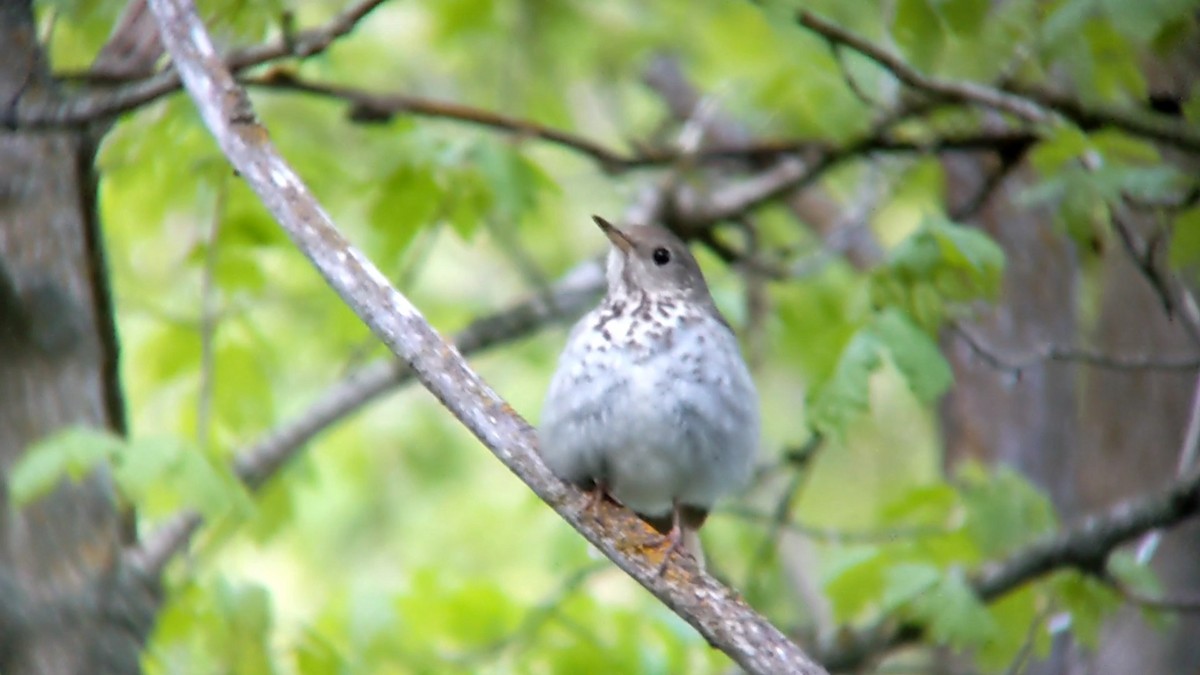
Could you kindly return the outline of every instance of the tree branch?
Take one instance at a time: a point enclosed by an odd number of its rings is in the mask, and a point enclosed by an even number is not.
[[[92,88],[89,93],[68,97],[21,98],[11,103],[7,122],[16,128],[33,130],[80,126],[107,119],[139,107],[177,90],[180,86],[179,75],[173,70],[165,70],[155,75],[113,88]],[[322,53],[336,40],[351,32],[355,26],[385,0],[360,0],[319,27],[295,34],[285,34],[271,42],[234,51],[225,57],[224,66],[236,73],[261,64],[287,57],[305,58]]]
[[[1105,568],[1108,558],[1115,549],[1150,531],[1173,526],[1195,516],[1200,510],[1200,470],[1171,485],[1159,493],[1141,497],[1115,506],[1103,514],[1091,517],[1072,529],[1040,539],[1000,561],[985,566],[972,575],[971,587],[982,602],[992,602],[1052,572],[1073,568],[1102,579],[1107,576]],[[831,671],[852,670],[887,651],[924,638],[924,628],[916,624],[901,624],[885,619],[870,627],[848,637],[835,648],[817,656]]]
[[[1108,354],[1090,350],[1064,347],[1051,345],[1037,350],[1031,354],[1018,356],[1002,353],[960,323],[955,323],[949,327],[970,349],[977,356],[990,366],[1019,378],[1024,370],[1046,361],[1074,362],[1095,367],[1116,370],[1140,370],[1185,371],[1200,369],[1200,357],[1129,356]]]
[[[864,38],[807,10],[799,10],[795,16],[799,24],[823,37],[832,44],[845,46],[873,61],[891,73],[907,86],[947,100],[979,104],[990,108],[1009,113],[1034,124],[1046,124],[1055,121],[1053,112],[1040,103],[991,87],[975,83],[939,79],[924,75],[908,64],[899,56],[884,49]]]
[[[276,68],[261,76],[238,78],[246,86],[305,93],[346,102],[350,107],[347,117],[356,122],[383,122],[399,114],[405,114],[457,121],[496,130],[522,138],[534,138],[570,149],[591,158],[607,172],[618,173],[634,169],[665,166],[682,162],[702,163],[730,160],[747,162],[772,174],[780,171],[769,162],[797,155],[828,155],[841,153],[843,148],[822,141],[806,139],[771,139],[761,140],[721,137],[720,141],[683,153],[673,150],[642,147],[635,153],[627,153],[607,147],[599,142],[565,130],[471,106],[399,93],[376,93],[357,87],[304,79],[282,68]],[[899,153],[953,151],[992,151],[1003,154],[1023,151],[1037,139],[1028,132],[999,131],[957,135],[921,142],[892,139],[883,134],[866,138],[848,147],[847,154],[874,152]],[[713,198],[708,210],[728,212],[747,198],[724,195]],[[763,192],[763,188],[730,186],[731,191]],[[777,178],[757,176],[748,180],[777,183]],[[697,219],[713,219],[705,215],[696,215]]]
[[[1150,530],[1173,526],[1195,515],[1200,509],[1200,472],[1196,472],[1157,494],[1146,496],[1118,505],[1102,515],[1089,518],[1080,525],[1064,534],[1048,537],[1025,548],[1004,561],[984,569],[972,586],[983,600],[990,601],[1052,571],[1069,567],[1090,573],[1101,573],[1112,550]]]
[[[629,511],[601,503],[599,520],[584,516],[585,495],[555,478],[537,456],[534,430],[467,365],[457,351],[440,337],[406,297],[393,288],[375,266],[345,240],[298,177],[273,148],[266,130],[255,120],[249,100],[219,58],[191,2],[187,0],[151,0],[164,40],[188,91],[226,156],[302,251],[349,306],[395,354],[409,364],[418,379],[509,468],[596,547],[748,671],[759,673],[819,673],[824,671],[767,620],[753,610],[731,590],[689,564],[671,565],[659,574],[663,549],[651,546],[656,537]]]
[[[568,148],[588,156],[611,173],[637,167],[660,164],[672,161],[674,157],[668,154],[649,154],[629,155],[610,149],[595,141],[569,132],[526,120],[483,109],[446,101],[440,101],[404,94],[377,94],[355,87],[304,80],[285,70],[277,68],[261,77],[241,78],[243,84],[261,88],[302,92],[345,102],[351,105],[348,116],[351,120],[361,122],[384,122],[399,114],[404,114],[454,120],[502,131],[520,137],[535,138]]]
[[[1119,108],[1102,104],[1087,104],[1075,97],[1035,85],[1022,85],[1012,84],[1005,87],[1007,91],[1052,108],[1084,129],[1094,129],[1111,126],[1133,134],[1165,143],[1195,153],[1200,151],[1200,133],[1195,126],[1182,122],[1181,118],[1157,113],[1137,108]]]
[[[1193,153],[1200,153],[1200,131],[1175,118],[1148,112],[1107,107],[1093,107],[1073,97],[1041,88],[1010,86],[1007,90],[974,83],[935,78],[921,73],[897,55],[848,30],[806,10],[799,10],[796,15],[796,22],[821,36],[835,46],[844,46],[871,60],[889,72],[905,85],[941,99],[979,105],[1011,114],[1033,124],[1049,124],[1061,116],[1088,130],[1110,125],[1135,135],[1167,143]]]
[[[255,491],[274,476],[314,438],[383,395],[413,381],[413,371],[402,361],[387,359],[372,363],[353,372],[331,387],[305,410],[237,454],[232,462],[234,473],[250,490]],[[603,291],[603,272],[597,263],[590,261],[575,268],[545,293],[507,309],[476,320],[455,336],[454,345],[465,356],[525,337],[551,322],[580,314]],[[175,516],[142,539],[140,543],[126,551],[126,558],[149,576],[158,576],[170,560],[184,550],[203,521],[198,512],[190,510]]]

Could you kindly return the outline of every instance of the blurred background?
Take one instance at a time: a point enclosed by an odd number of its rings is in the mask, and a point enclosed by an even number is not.
[[[534,425],[569,324],[600,295],[593,266],[607,245],[589,217],[661,222],[691,241],[720,307],[738,332],[763,398],[762,464],[752,486],[717,509],[702,534],[710,569],[830,668],[893,673],[1182,673],[1200,670],[1200,543],[1194,522],[1153,535],[1147,525],[1092,567],[1064,559],[993,593],[980,586],[990,565],[1194,471],[1198,330],[1191,290],[1200,249],[1197,2],[893,0],[855,2],[617,2],[476,0],[343,2],[211,0],[198,5],[222,52],[260,44],[293,44],[351,7],[370,9],[318,54],[264,59],[241,71],[261,122],[339,226],[445,336],[527,302],[541,309],[517,327],[474,324],[494,344],[470,363]],[[302,257],[221,155],[187,97],[176,92],[123,110],[97,144],[98,208],[121,350],[119,381],[130,431],[105,460],[144,542],[182,509],[197,509],[206,522],[164,569],[162,605],[140,661],[148,673],[727,673],[732,662],[587,545],[414,381],[363,395],[356,378],[389,371],[389,355]],[[36,1],[36,29],[54,75],[71,96],[119,90],[149,74],[96,77],[94,62],[127,8],[123,0]],[[287,463],[252,494],[228,466],[280,430],[317,419],[319,400],[353,401],[286,452]],[[580,269],[592,275],[571,303],[540,303]],[[989,91],[1029,104],[1029,110],[988,99]]]

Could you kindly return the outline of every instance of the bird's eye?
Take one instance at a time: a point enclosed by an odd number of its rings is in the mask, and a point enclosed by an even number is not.
[[[669,250],[663,247],[659,247],[654,250],[652,254],[652,258],[656,265],[661,266],[665,265],[671,260],[671,256]]]

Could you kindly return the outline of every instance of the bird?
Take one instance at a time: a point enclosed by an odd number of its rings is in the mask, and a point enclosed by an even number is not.
[[[601,303],[573,326],[547,391],[538,428],[538,447],[545,464],[557,477],[591,492],[587,506],[608,497],[630,509],[662,535],[667,548],[662,561],[661,573],[674,552],[686,550],[701,568],[705,565],[697,534],[717,500],[748,483],[759,446],[760,419],[758,394],[732,328],[716,306],[699,265],[685,243],[667,229],[652,225],[617,227],[600,216],[592,217],[611,245],[606,260],[607,292]]]

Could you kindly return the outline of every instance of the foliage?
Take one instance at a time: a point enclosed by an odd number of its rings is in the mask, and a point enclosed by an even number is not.
[[[414,389],[390,396],[325,433],[259,495],[248,496],[225,465],[232,456],[295,415],[347,371],[384,354],[299,255],[228,168],[185,98],[174,96],[124,116],[101,148],[101,200],[123,347],[123,380],[134,432],[128,442],[87,430],[70,431],[33,448],[11,478],[15,503],[26,504],[103,462],[111,466],[122,495],[137,507],[143,533],[180,507],[199,509],[210,521],[187,563],[170,568],[167,602],[144,660],[150,673],[725,672],[729,664],[680,621],[610,568],[590,562],[582,540],[493,462],[431,398]],[[832,439],[810,470],[812,497],[793,501],[788,517],[886,533],[880,542],[819,544],[821,589],[841,622],[864,625],[891,619],[922,625],[928,642],[964,649],[984,672],[1003,672],[1028,640],[1041,655],[1049,648],[1047,612],[1065,612],[1086,644],[1117,603],[1106,586],[1067,572],[985,604],[973,593],[969,572],[1055,529],[1057,518],[1042,492],[1010,470],[970,467],[954,478],[938,477],[928,416],[954,378],[937,340],[943,326],[999,294],[1005,256],[985,232],[952,221],[943,209],[945,175],[931,156],[882,163],[895,184],[868,226],[887,247],[883,262],[865,273],[834,261],[807,278],[769,284],[761,384],[768,463],[814,430]],[[617,148],[664,145],[664,105],[640,79],[654,54],[673,53],[699,88],[756,135],[848,143],[873,129],[875,103],[894,94],[895,82],[867,60],[840,53],[792,21],[794,2],[636,3],[456,1],[385,4],[325,54],[286,66],[304,77],[445,99],[569,130]],[[446,332],[541,289],[545,281],[604,248],[586,215],[618,212],[647,176],[614,173],[569,150],[470,126],[416,117],[368,125],[347,121],[342,106],[302,95],[254,90],[255,104],[277,142],[347,234]],[[1188,2],[900,0],[887,12],[829,0],[805,6],[898,51],[922,73],[990,82],[1007,73],[1035,85],[1064,70],[1082,96],[1104,103],[1128,103],[1146,93],[1138,56],[1175,45],[1193,7]],[[1024,205],[1048,207],[1080,242],[1107,237],[1112,211],[1121,199],[1161,200],[1196,187],[1196,177],[1168,166],[1152,144],[1115,129],[1086,130],[1064,120],[1045,130],[1031,153],[1040,184],[1023,196]],[[772,567],[751,558],[772,530],[731,510],[705,529],[712,564],[718,571],[755,571],[753,599],[782,627],[808,626],[813,620]],[[474,362],[515,408],[534,420],[564,333],[558,329]],[[122,2],[39,2],[56,69],[83,68],[100,46]],[[279,15],[286,8],[305,26],[326,20],[342,2],[252,3],[224,0],[201,4],[224,45],[247,44],[280,32]],[[793,264],[823,245],[771,206],[758,211],[764,241]],[[1193,207],[1173,215],[1170,260],[1184,268],[1200,261],[1200,211]],[[702,252],[718,301],[743,329],[752,322],[739,279]],[[841,195],[872,160],[868,155],[825,177],[820,187]],[[972,129],[980,116],[968,110],[912,123],[917,138],[934,124]],[[1154,587],[1144,568],[1123,560],[1118,573],[1143,589]],[[769,480],[741,501],[753,511],[776,497]],[[871,475],[880,475],[881,490],[857,489]]]

